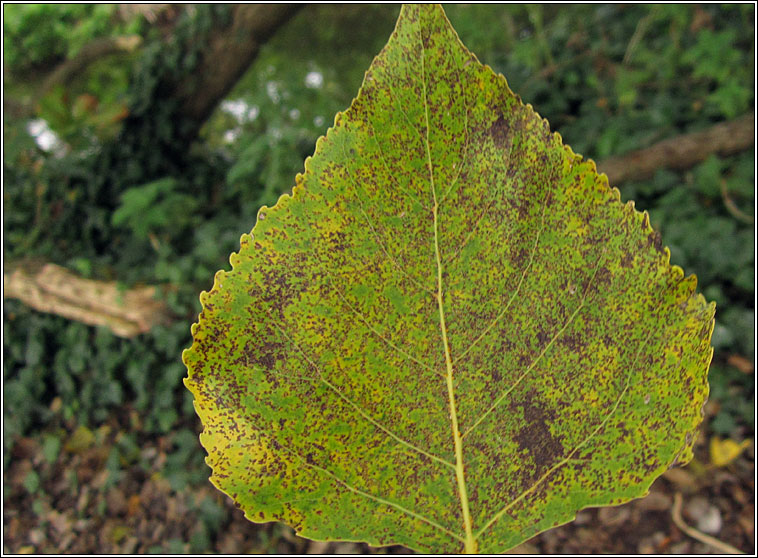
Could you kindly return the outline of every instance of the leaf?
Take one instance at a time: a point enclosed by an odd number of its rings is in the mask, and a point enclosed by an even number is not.
[[[181,228],[186,222],[198,205],[198,200],[189,195],[177,192],[178,182],[174,177],[167,177],[128,189],[121,195],[120,206],[112,213],[111,223],[115,226],[128,226],[140,238],[147,238],[153,229],[164,227],[169,224],[173,227]]]
[[[712,436],[709,447],[710,451],[711,463],[716,467],[724,467],[728,465],[738,458],[744,450],[750,446],[751,441],[748,439],[740,443],[730,439],[721,440],[718,436]]]
[[[91,447],[95,442],[95,435],[91,430],[81,424],[72,434],[64,446],[65,451],[77,454],[82,453]]]
[[[391,40],[370,66],[359,94],[316,147],[292,193],[261,209],[253,233],[242,236],[240,252],[231,256],[232,272],[218,271],[211,292],[202,294],[203,311],[193,328],[194,344],[184,355],[190,389],[205,429],[201,436],[214,482],[255,522],[282,520],[310,539],[366,541],[373,545],[401,544],[424,552],[502,552],[551,527],[570,521],[583,507],[616,504],[645,495],[654,479],[676,463],[689,461],[706,396],[714,306],[695,293],[696,279],[669,265],[669,249],[631,202],[624,205],[591,163],[574,154],[535,112],[510,91],[505,81],[465,49],[439,6],[404,6]]]

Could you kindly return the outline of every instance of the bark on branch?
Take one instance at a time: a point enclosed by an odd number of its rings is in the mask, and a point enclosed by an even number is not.
[[[156,288],[151,286],[121,290],[115,282],[107,282],[84,279],[55,264],[48,263],[41,265],[20,265],[11,271],[5,270],[3,276],[4,298],[16,298],[38,311],[55,314],[90,325],[99,325],[107,327],[117,336],[130,338],[150,330],[153,326],[170,321],[171,315],[164,303],[155,299]]]
[[[226,96],[256,57],[261,46],[267,40],[303,6],[301,5],[261,4],[240,4],[231,6],[232,14],[230,26],[214,30],[205,48],[202,59],[192,75],[179,84],[173,96],[179,99],[182,107],[182,114],[195,122],[198,130],[221,100]]]
[[[735,154],[751,147],[755,142],[754,111],[737,119],[717,124],[708,129],[667,139],[647,148],[604,160],[597,164],[598,171],[607,174],[611,186],[616,186],[623,182],[633,180],[642,180],[652,177],[658,169],[686,170],[705,160],[711,154],[726,156]]]

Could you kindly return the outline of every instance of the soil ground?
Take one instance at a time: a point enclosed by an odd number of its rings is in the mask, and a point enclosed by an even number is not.
[[[4,553],[185,553],[201,551],[229,554],[249,553],[314,554],[349,553],[411,553],[403,547],[373,548],[365,544],[313,542],[296,536],[289,527],[274,523],[259,525],[247,521],[229,499],[207,483],[175,491],[163,473],[171,446],[164,436],[141,440],[140,464],[123,469],[114,483],[107,465],[110,448],[129,421],[116,420],[101,431],[101,442],[60,451],[54,462],[47,462],[40,437],[18,439],[4,475]],[[755,481],[753,447],[723,469],[710,466],[705,435],[701,435],[694,461],[685,468],[673,468],[656,481],[647,497],[614,507],[582,510],[573,522],[540,534],[513,550],[517,553],[604,554],[696,554],[721,553],[718,549],[691,538],[672,522],[673,496],[679,492],[683,497],[682,518],[689,524],[746,553],[754,553]],[[209,520],[207,511],[209,502],[213,517]]]

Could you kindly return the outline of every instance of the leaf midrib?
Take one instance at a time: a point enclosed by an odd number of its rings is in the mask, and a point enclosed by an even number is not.
[[[458,425],[453,374],[453,365],[445,320],[442,264],[439,243],[439,206],[437,198],[429,138],[430,130],[428,99],[426,87],[425,52],[420,21],[418,27],[419,42],[421,49],[421,75],[426,133],[424,140],[427,157],[427,164],[433,203],[434,248],[437,271],[437,291],[436,296],[438,305],[440,328],[446,366],[446,380],[455,453],[455,469],[465,534],[464,549],[466,553],[477,553],[477,543],[473,533],[464,469],[462,438]]]

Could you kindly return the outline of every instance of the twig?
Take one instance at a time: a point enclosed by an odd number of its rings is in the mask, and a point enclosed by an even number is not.
[[[528,17],[534,28],[535,32],[535,37],[544,57],[547,66],[553,66],[556,64],[544,31],[542,6],[528,5],[526,6]]]
[[[627,67],[638,44],[644,36],[645,33],[650,22],[657,11],[657,5],[651,12],[644,17],[640,19],[628,44],[621,64]]]
[[[732,216],[733,216],[738,220],[747,224],[753,224],[754,220],[752,216],[746,214],[739,209],[733,200],[729,195],[726,185],[726,180],[721,180],[721,192],[723,201],[726,208]]]
[[[714,548],[724,554],[746,554],[734,547],[715,538],[701,532],[696,529],[691,527],[685,523],[681,515],[682,499],[681,493],[677,492],[674,496],[674,501],[672,511],[672,519],[678,528],[691,537],[705,544]]]

